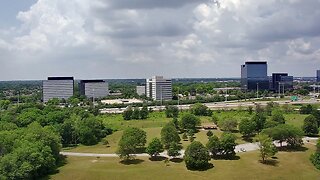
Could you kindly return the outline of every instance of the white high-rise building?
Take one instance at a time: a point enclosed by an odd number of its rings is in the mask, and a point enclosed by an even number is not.
[[[163,76],[154,76],[150,79],[147,79],[146,82],[146,96],[151,98],[154,100],[172,100],[172,80],[170,79],[164,79]]]
[[[74,78],[72,77],[48,77],[48,80],[43,81],[43,102],[47,103],[50,99],[57,98],[61,100],[61,99],[65,99],[66,100],[72,96],[73,96],[74,90]]]
[[[81,80],[79,84],[79,88],[80,92],[81,95],[85,95],[88,98],[93,98],[91,97],[98,98],[102,98],[108,96],[109,92],[108,87],[108,83],[103,80]]]

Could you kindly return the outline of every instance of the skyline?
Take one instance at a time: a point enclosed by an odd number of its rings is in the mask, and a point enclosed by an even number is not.
[[[258,1],[250,0],[243,2],[239,0],[221,0],[218,7],[213,1],[205,0],[194,0],[176,1],[164,0],[160,2],[156,0],[141,0],[133,2],[129,0],[76,0],[71,2],[66,0],[13,0],[2,2],[0,8],[0,81],[13,80],[41,80],[51,76],[73,76],[79,79],[106,79],[147,78],[157,74],[174,78],[240,78],[240,67],[245,61],[252,60],[268,61],[268,75],[279,72],[286,72],[296,77],[316,77],[316,69],[320,69],[320,25],[317,20],[320,19],[320,0],[304,1],[300,0],[268,1]]]

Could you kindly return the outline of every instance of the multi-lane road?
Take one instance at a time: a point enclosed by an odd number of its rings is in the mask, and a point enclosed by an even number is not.
[[[208,103],[204,103],[206,106],[213,110],[222,109],[235,109],[241,107],[247,107],[251,106],[253,107],[257,104],[261,105],[262,106],[266,106],[269,101],[263,101],[260,99],[252,99],[249,101],[234,101],[220,102]],[[309,99],[296,101],[284,100],[279,100],[275,99],[272,101],[281,105],[288,104],[311,104],[320,103],[318,100],[314,99]],[[102,114],[103,113],[121,113],[127,108],[105,108],[100,110]],[[166,106],[149,106],[149,108],[151,108],[155,111],[164,110]],[[185,110],[189,109],[192,105],[193,104],[189,104],[185,105],[177,105],[179,109],[184,110]]]

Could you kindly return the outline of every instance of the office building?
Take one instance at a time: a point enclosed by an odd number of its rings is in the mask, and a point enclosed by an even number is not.
[[[241,65],[241,86],[243,90],[250,90],[248,91],[255,90],[269,90],[269,79],[267,75],[267,62],[263,61],[248,61],[243,65]]]
[[[108,83],[103,80],[81,80],[79,84],[79,87],[80,95],[83,95],[87,97],[88,98],[93,98],[91,97],[98,98],[102,98],[108,96],[109,92],[108,87]]]
[[[272,76],[271,90],[273,90],[275,92],[283,92],[294,89],[293,88],[293,76],[288,76],[288,73],[273,73]]]
[[[319,82],[320,82],[320,70],[317,70],[316,73],[316,81]]]
[[[136,92],[139,96],[146,95],[146,86],[136,86]]]
[[[147,79],[146,82],[146,96],[151,98],[154,100],[172,100],[172,80],[170,79],[165,79],[161,76],[154,76],[150,79]]]
[[[48,77],[48,79],[43,81],[43,102],[47,103],[50,99],[57,98],[61,100],[61,99],[65,99],[66,100],[72,96],[73,96],[74,90],[74,78],[72,77]]]

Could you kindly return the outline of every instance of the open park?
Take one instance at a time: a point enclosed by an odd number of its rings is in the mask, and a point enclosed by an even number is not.
[[[211,178],[220,179],[316,179],[320,177],[320,171],[315,168],[309,159],[311,154],[316,150],[316,138],[304,139],[304,143],[301,148],[294,150],[283,148],[279,148],[278,153],[270,158],[267,163],[261,163],[260,158],[260,154],[258,149],[246,149],[246,144],[255,144],[255,137],[246,138],[241,134],[237,128],[231,133],[237,137],[235,141],[237,145],[245,148],[237,152],[234,158],[230,159],[218,158],[213,158],[209,162],[214,166],[204,171],[196,171],[187,169],[182,157],[173,158],[163,155],[156,159],[152,159],[146,153],[137,155],[134,159],[128,162],[122,161],[116,154],[119,142],[124,130],[129,127],[135,127],[140,128],[146,132],[147,145],[155,137],[160,138],[161,130],[173,118],[167,118],[164,111],[159,112],[150,112],[148,119],[138,120],[124,120],[121,114],[104,114],[99,116],[105,125],[117,130],[112,134],[107,136],[98,144],[91,146],[80,145],[75,147],[62,149],[63,153],[69,154],[66,158],[67,164],[59,168],[56,174],[49,176],[52,179],[154,179],[207,179]],[[239,122],[245,118],[252,118],[253,114],[250,114],[247,109],[240,108],[233,110],[217,110],[213,111],[213,115],[219,119],[226,119],[230,118],[235,119]],[[207,129],[202,128],[212,125],[213,121],[211,116],[198,116],[202,124],[198,127],[198,131],[194,135],[194,141],[198,141],[205,145],[208,143]],[[304,120],[308,115],[299,113],[292,110],[292,111],[284,113],[285,124],[300,128],[304,125]],[[219,138],[224,133],[219,127],[210,131]],[[180,142],[184,150],[191,144],[190,139],[185,139]],[[179,120],[183,115],[188,113],[188,111],[181,111],[178,118]],[[301,108],[298,104],[290,109]],[[180,138],[183,139],[183,134],[179,133]],[[267,121],[273,117],[267,116]]]

